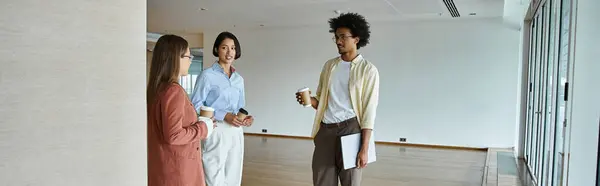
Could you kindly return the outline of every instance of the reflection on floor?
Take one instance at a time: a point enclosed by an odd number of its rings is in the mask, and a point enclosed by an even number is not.
[[[377,161],[365,169],[362,184],[368,186],[375,185],[398,186],[481,186],[486,158],[486,151],[406,147],[395,145],[381,145],[377,144]],[[251,136],[246,136],[243,179],[243,186],[312,186],[311,160],[314,146],[312,140],[287,138]]]
[[[488,163],[487,186],[522,186],[520,175],[520,171],[512,149],[490,149],[488,152]]]
[[[517,165],[519,172],[519,177],[521,180],[522,186],[535,186],[535,183],[531,178],[527,169],[527,166],[523,159],[520,159],[517,164]],[[521,186],[520,184],[519,186]]]

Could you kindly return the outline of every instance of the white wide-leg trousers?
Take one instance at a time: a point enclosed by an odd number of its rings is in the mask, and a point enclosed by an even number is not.
[[[207,186],[241,186],[244,149],[244,136],[242,127],[236,127],[221,121],[217,121],[217,126],[214,130],[211,136],[202,142],[202,158]]]

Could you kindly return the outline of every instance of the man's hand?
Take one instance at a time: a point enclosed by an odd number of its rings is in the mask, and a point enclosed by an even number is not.
[[[310,103],[314,109],[317,109],[318,107],[319,102],[318,101],[315,97],[311,97],[311,103]],[[297,101],[299,104],[303,105],[305,104],[303,100],[301,98],[301,94],[303,93],[299,92],[298,92],[294,95],[296,95]],[[311,92],[309,89],[309,94],[311,94]]]
[[[244,126],[243,125],[243,121],[239,120],[236,115],[230,114],[232,113],[227,113],[225,116],[224,121],[236,127]]]
[[[361,147],[359,153],[357,157],[357,167],[360,168],[364,168],[367,166],[368,160],[368,156],[369,142],[371,138],[372,130],[373,129],[362,129],[361,132]]]
[[[368,161],[368,151],[362,150],[358,153],[357,160],[357,168],[366,168]]]
[[[243,125],[248,127],[252,125],[254,120],[255,119],[251,116],[246,116],[246,117],[243,121]]]
[[[302,95],[301,97],[302,92],[298,92],[294,95],[296,95],[297,101],[299,104],[303,105],[307,104],[302,100]],[[309,95],[310,95],[312,94],[310,90],[309,91]],[[312,104],[311,102],[310,104]]]

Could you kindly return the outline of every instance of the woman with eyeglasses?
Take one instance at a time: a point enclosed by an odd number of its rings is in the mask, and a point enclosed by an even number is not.
[[[192,101],[197,109],[203,106],[214,107],[214,113],[217,125],[213,135],[203,141],[203,161],[205,170],[206,182],[208,186],[220,186],[224,185],[233,186],[241,186],[244,146],[243,126],[251,126],[253,122],[253,117],[248,115],[243,108],[245,105],[244,84],[244,80],[233,66],[234,61],[240,58],[241,54],[241,50],[240,45],[237,39],[232,33],[226,32],[222,32],[217,37],[214,43],[212,50],[214,56],[218,57],[218,61],[209,68],[205,69],[202,74],[198,76],[192,97]],[[245,114],[238,117],[238,111]]]
[[[193,106],[183,88],[178,82],[179,76],[186,76],[191,63],[191,56],[187,41],[181,37],[173,35],[163,35],[157,42],[154,48],[150,69],[149,80],[147,87],[147,130],[148,186],[171,186],[176,185],[205,186],[205,182],[200,147],[200,141],[210,135],[214,127],[212,119],[204,118],[200,121]]]

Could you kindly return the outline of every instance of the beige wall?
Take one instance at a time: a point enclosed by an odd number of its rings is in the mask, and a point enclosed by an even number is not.
[[[47,3],[31,0],[8,0],[1,3],[0,11],[0,104],[0,185],[18,185],[103,186],[107,185],[146,186],[146,116],[144,68],[145,64],[146,0],[65,1],[58,0]]]
[[[147,40],[146,45],[147,49],[146,52],[146,82],[148,82],[149,78],[150,67],[152,56],[152,51],[155,45],[155,43],[153,42],[148,42]]]
[[[172,34],[180,36],[187,40],[189,45],[190,45],[190,48],[202,48],[203,46],[203,33],[193,33],[195,34],[187,33],[169,32],[170,33],[156,32],[150,31],[148,32],[167,34]],[[150,46],[149,44],[148,46]]]
[[[514,146],[518,65],[519,31],[507,28],[499,17],[489,19],[445,21],[388,23],[384,22],[373,22],[371,44],[359,51],[378,67],[381,79],[380,100],[377,113],[375,139],[379,141],[397,142],[399,138],[407,138],[408,143],[474,147],[497,147],[506,148]],[[308,26],[299,28],[227,29],[236,35],[241,45],[242,57],[233,63],[245,79],[246,108],[259,118],[250,128],[244,128],[244,132],[260,133],[263,128],[274,134],[300,136],[310,136],[314,111],[300,108],[290,100],[289,93],[303,86],[316,89],[320,71],[325,61],[338,54],[327,27],[319,26]],[[213,29],[204,31],[206,49],[211,47],[216,37],[223,29]],[[209,49],[204,56],[204,67],[209,66],[217,59],[210,54]],[[286,121],[285,125],[280,124],[282,120]],[[456,134],[468,132],[462,136]],[[490,134],[483,131],[495,131]]]
[[[203,33],[199,33],[201,34],[176,34],[183,37],[188,41],[190,48],[202,48],[203,46]]]

